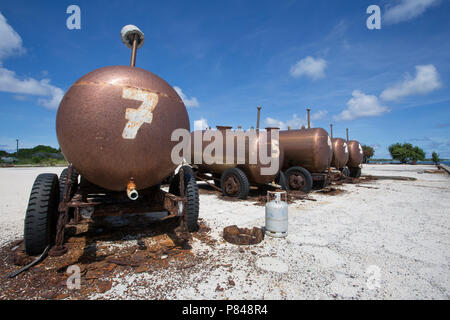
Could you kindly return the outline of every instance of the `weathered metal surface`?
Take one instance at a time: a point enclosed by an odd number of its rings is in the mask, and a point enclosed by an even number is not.
[[[349,159],[349,149],[347,143],[344,139],[340,138],[332,138],[333,151],[333,155],[332,159],[331,166],[338,169],[342,169],[347,163]]]
[[[235,225],[229,226],[224,228],[223,232],[223,236],[226,241],[233,244],[240,245],[254,245],[260,243],[264,238],[264,233],[262,229],[255,227],[252,229],[243,228],[239,228]]]
[[[323,128],[303,129],[295,130],[280,131],[280,143],[281,147],[284,151],[284,158],[283,169],[285,170],[294,166],[299,166],[304,168],[313,173],[326,171],[330,166],[333,153],[331,139],[327,132]]]
[[[58,209],[58,217],[57,221],[55,238],[55,242],[54,246],[50,249],[49,254],[51,256],[59,256],[64,254],[68,251],[64,246],[64,235],[65,227],[68,222],[70,217],[69,213],[71,209],[67,204],[70,200],[73,189],[76,185],[73,180],[75,176],[73,174],[74,168],[72,164],[68,168],[62,200],[59,204]]]
[[[221,176],[226,169],[236,167],[242,170],[246,175],[250,183],[260,185],[274,181],[278,175],[280,169],[284,160],[284,152],[280,146],[278,154],[273,154],[274,161],[278,161],[278,170],[273,174],[265,175],[261,174],[261,169],[270,167],[270,164],[262,164],[258,155],[256,164],[251,164],[251,154],[259,155],[260,145],[267,148],[266,154],[271,157],[271,146],[272,130],[277,128],[266,128],[267,132],[267,138],[260,142],[263,136],[258,134],[259,131],[255,131],[255,139],[249,139],[242,130],[233,132],[239,135],[245,136],[245,151],[242,157],[238,157],[238,136],[234,136],[234,156],[232,160],[227,162],[226,138],[225,131],[229,130],[233,127],[221,126],[217,126],[217,129],[222,132],[223,156],[221,163],[216,163],[209,164],[204,161],[200,164],[195,163],[196,155],[200,158],[199,150],[195,150],[194,145],[194,140],[195,132],[191,132],[191,163],[196,165],[201,173],[211,173],[216,176]],[[211,142],[209,141],[202,141],[201,152],[203,156],[205,150]],[[215,151],[211,154],[215,157]],[[202,136],[206,131],[204,129]]]
[[[154,74],[139,68],[127,66],[112,66],[98,69],[87,74],[74,83],[65,95],[58,110],[56,124],[57,137],[62,151],[66,158],[84,178],[108,190],[125,191],[130,178],[134,178],[137,191],[158,184],[178,166],[171,161],[171,150],[178,142],[171,142],[171,133],[178,128],[190,129],[188,115],[181,99],[169,84]]]
[[[363,160],[363,150],[361,145],[358,141],[352,140],[347,143],[348,144],[349,154],[349,159],[347,163],[348,168],[349,167],[357,167],[362,164]]]
[[[222,190],[214,184],[213,184],[208,181],[212,179],[215,181],[219,181],[220,183],[220,179],[213,177],[208,176],[199,172],[196,172],[195,174],[195,178],[198,180],[200,180],[206,183],[214,189],[221,192]]]
[[[223,144],[221,163],[216,162],[209,164],[204,161],[203,156],[205,149],[211,142],[202,140],[202,145],[201,149],[195,148],[194,141],[194,137],[197,131],[191,132],[191,159],[190,163],[196,165],[201,173],[211,173],[219,177],[224,171],[230,168],[236,167],[236,163],[234,158],[232,163],[226,163],[226,151],[225,134],[226,130],[230,130],[233,128],[230,126],[217,126],[217,129],[222,132],[223,136],[222,144]],[[236,154],[236,139],[234,139],[234,154]],[[201,137],[205,134],[206,130],[201,131]],[[201,159],[201,163],[196,163],[196,159]],[[215,152],[211,153],[215,157],[217,156]]]

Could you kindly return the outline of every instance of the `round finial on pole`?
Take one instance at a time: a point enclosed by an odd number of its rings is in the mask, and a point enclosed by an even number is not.
[[[135,66],[136,56],[136,51],[143,46],[145,39],[144,33],[137,27],[133,25],[127,25],[122,28],[121,33],[121,38],[124,44],[131,49],[132,49],[131,60],[130,64],[133,68]]]

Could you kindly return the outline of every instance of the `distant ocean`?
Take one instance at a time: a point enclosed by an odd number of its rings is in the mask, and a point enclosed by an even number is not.
[[[378,161],[369,160],[368,163],[389,163],[400,164],[400,162],[398,161],[390,160],[380,161],[382,160]],[[430,161],[418,161],[417,164],[428,164],[433,165],[434,163]],[[450,161],[441,161],[440,163],[445,165],[450,166]]]

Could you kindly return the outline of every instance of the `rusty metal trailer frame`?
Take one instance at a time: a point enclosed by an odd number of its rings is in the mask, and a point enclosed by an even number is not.
[[[68,169],[63,195],[58,207],[58,217],[54,242],[54,246],[49,250],[49,256],[59,256],[65,254],[67,250],[64,245],[64,235],[65,227],[68,223],[75,224],[79,223],[84,218],[88,218],[101,216],[120,215],[134,213],[160,212],[167,211],[167,216],[162,219],[178,218],[179,225],[175,230],[177,237],[186,241],[190,239],[190,235],[187,226],[186,204],[187,200],[184,190],[184,172],[182,167],[179,172],[180,178],[179,186],[180,194],[179,196],[163,191],[157,186],[142,190],[140,199],[133,201],[127,198],[125,192],[116,192],[107,190],[90,183],[82,178],[80,184],[73,180],[74,176],[78,181],[78,174],[74,174],[74,168],[71,164]]]

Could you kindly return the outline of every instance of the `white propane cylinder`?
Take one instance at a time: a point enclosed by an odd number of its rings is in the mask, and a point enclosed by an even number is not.
[[[287,192],[274,192],[268,191],[267,196],[267,201],[265,209],[265,233],[269,236],[282,238],[288,236],[288,215]],[[281,201],[281,196],[283,194],[285,195],[286,201]],[[270,201],[270,195],[273,195],[275,199]]]

